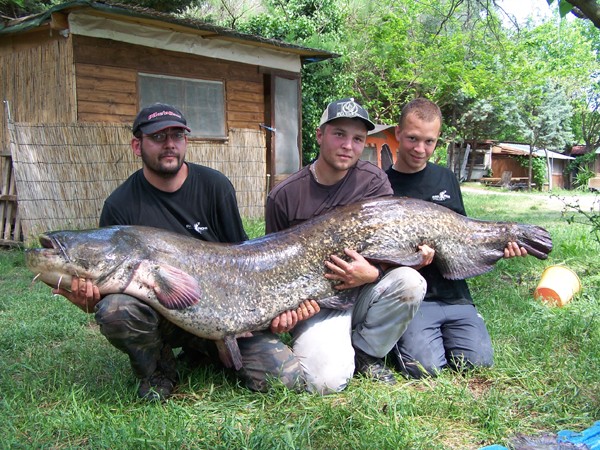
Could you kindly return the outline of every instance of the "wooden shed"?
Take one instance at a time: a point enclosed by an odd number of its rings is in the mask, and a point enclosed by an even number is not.
[[[574,145],[567,153],[574,158],[578,156],[584,155],[587,151],[586,145]],[[594,165],[590,165],[590,169],[594,171],[597,177],[600,177],[600,149],[595,149],[595,158],[593,164]]]
[[[395,136],[395,125],[387,125],[377,124],[374,130],[369,131],[366,141],[364,150],[361,159],[369,161],[386,171],[396,160],[399,143]]]
[[[216,168],[228,176],[236,187],[241,214],[250,218],[262,217],[266,193],[274,182],[299,169],[301,162],[301,69],[304,64],[338,56],[329,52],[289,44],[145,9],[82,0],[57,5],[41,14],[11,21],[0,28],[0,87],[3,103],[0,114],[0,243],[22,242],[47,229],[91,227],[96,225],[103,202],[107,195],[141,165],[129,148],[131,123],[140,107],[159,101],[173,104],[183,111],[192,129],[187,159]]]
[[[492,147],[492,170],[495,177],[500,177],[503,172],[507,171],[511,172],[513,179],[527,179],[528,175],[528,167],[521,166],[515,157],[527,157],[529,154],[529,145],[516,143],[500,143]],[[548,182],[548,189],[565,188],[565,180],[564,175],[568,162],[574,158],[560,153],[548,150],[535,148],[533,152],[534,157],[544,158],[547,163],[548,172],[551,176]]]

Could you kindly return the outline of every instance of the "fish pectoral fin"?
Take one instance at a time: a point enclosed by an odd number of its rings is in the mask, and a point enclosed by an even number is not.
[[[361,253],[361,255],[371,263],[380,264],[389,264],[399,266],[405,266],[412,267],[421,265],[423,262],[423,256],[420,251],[410,253],[402,252],[388,252],[384,255]]]
[[[225,367],[230,368],[234,367],[236,370],[240,370],[243,366],[242,361],[242,357],[238,346],[236,337],[229,335],[223,338],[223,340],[218,340],[215,342],[218,350],[220,360],[221,360]]]
[[[357,296],[354,288],[349,290],[341,291],[337,294],[330,297],[324,298],[316,301],[321,307],[338,310],[348,310],[353,306]]]
[[[173,310],[181,310],[191,306],[197,303],[201,296],[201,291],[196,279],[187,273],[175,267],[165,264],[157,264],[153,269],[154,279],[153,290],[158,300],[165,308]]]

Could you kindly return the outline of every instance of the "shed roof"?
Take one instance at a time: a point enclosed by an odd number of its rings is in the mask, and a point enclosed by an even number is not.
[[[368,135],[372,135],[386,130],[390,128],[395,128],[396,125],[390,125],[380,124],[376,124],[374,129],[370,131],[368,131]]]
[[[303,63],[317,62],[339,56],[337,54],[317,49],[291,44],[275,39],[270,39],[255,35],[239,32],[235,30],[211,24],[194,19],[180,18],[173,15],[135,6],[104,2],[97,2],[89,0],[75,0],[70,2],[57,5],[41,13],[7,21],[0,23],[0,35],[6,35],[24,33],[31,30],[46,26],[52,28],[56,27],[54,21],[57,14],[68,14],[72,12],[86,10],[98,16],[155,27],[177,32],[192,33],[205,39],[218,39],[235,43],[249,45],[298,55]]]
[[[524,156],[529,155],[529,144],[505,143],[501,143],[492,147],[492,154],[506,154],[511,155]],[[573,157],[549,150],[547,150],[549,158],[554,159],[574,159]],[[535,148],[533,152],[534,156],[546,157],[546,150],[542,149]]]
[[[570,154],[573,155],[577,156],[582,155],[586,153],[586,146],[584,145],[576,145],[571,148]],[[595,150],[595,154],[600,154],[600,148],[599,148]]]

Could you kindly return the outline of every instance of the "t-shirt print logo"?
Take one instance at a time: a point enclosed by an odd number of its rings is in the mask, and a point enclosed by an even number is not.
[[[438,202],[443,202],[451,198],[446,192],[447,192],[445,189],[443,192],[442,190],[439,194],[435,195],[432,196],[432,200]]]
[[[185,227],[189,229],[192,228],[199,234],[202,235],[204,231],[205,231],[209,228],[205,226],[202,226],[200,222],[196,222],[196,223],[192,225],[188,225]]]

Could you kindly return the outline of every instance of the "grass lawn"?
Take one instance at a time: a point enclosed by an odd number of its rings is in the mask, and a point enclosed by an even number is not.
[[[600,248],[587,225],[566,223],[559,209],[546,207],[547,194],[532,195],[512,193],[482,194],[465,191],[465,202],[470,216],[490,220],[511,220],[542,225],[552,233],[555,247],[549,259],[543,262],[531,257],[500,261],[492,272],[469,280],[475,300],[488,326],[495,349],[495,367],[463,374],[446,371],[439,378],[414,381],[397,376],[399,383],[394,387],[382,386],[364,379],[354,379],[343,393],[324,397],[290,392],[278,386],[267,394],[252,393],[239,385],[235,376],[213,366],[182,372],[175,396],[163,404],[148,404],[136,399],[136,386],[125,355],[110,346],[100,334],[91,315],[84,314],[61,297],[53,297],[48,287],[32,281],[19,250],[0,250],[0,448],[130,448],[295,449],[473,449],[492,444],[506,444],[511,436],[568,429],[581,431],[600,419],[600,323],[598,287],[600,283]],[[579,274],[584,289],[564,308],[552,308],[533,299],[532,293],[545,266],[564,263]],[[247,227],[254,236],[261,233],[262,223]]]

